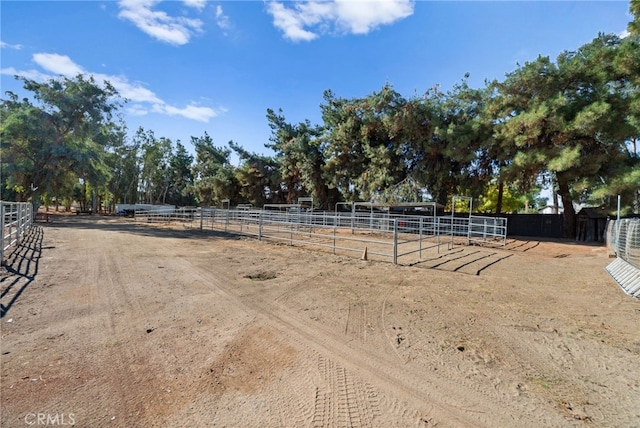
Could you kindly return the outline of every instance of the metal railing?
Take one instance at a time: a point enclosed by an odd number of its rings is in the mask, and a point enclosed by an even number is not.
[[[135,210],[135,215],[136,220],[144,222],[152,223],[181,222],[190,222],[194,220],[197,210],[194,208],[168,208],[164,209],[144,210]]]
[[[640,218],[628,219],[612,220],[607,223],[607,246],[616,256],[616,260],[606,267],[606,269],[617,283],[625,292],[633,297],[640,297]]]
[[[409,262],[421,259],[423,250],[434,248],[439,252],[442,245],[447,245],[447,249],[452,249],[455,244],[469,244],[506,245],[506,219],[489,217],[411,216],[364,212],[344,213],[314,212],[296,209],[284,210],[219,209],[215,208],[181,209],[170,208],[165,210],[136,211],[135,217],[137,221],[149,223],[168,222],[179,222],[188,227],[240,234],[289,244],[329,248],[333,252],[366,254],[398,263],[398,259]]]
[[[612,220],[607,224],[607,246],[615,253],[617,257],[622,259],[636,268],[640,270],[640,218]]]
[[[469,220],[469,224],[468,228],[469,236],[469,240],[472,241],[485,243],[486,242],[493,242],[496,244],[504,246],[506,245],[507,226],[507,219],[498,217],[487,217],[470,215]]]
[[[33,211],[32,204],[28,202],[10,202],[0,201],[0,246],[1,250],[0,257],[0,265],[4,265],[5,256],[5,252],[12,247],[19,245],[33,223]]]

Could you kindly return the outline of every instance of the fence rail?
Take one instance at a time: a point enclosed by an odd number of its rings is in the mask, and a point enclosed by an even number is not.
[[[607,246],[616,255],[617,259],[605,268],[613,278],[626,293],[636,298],[640,297],[640,218],[631,219],[611,220],[607,225]]]
[[[459,243],[469,244],[506,245],[506,219],[476,216],[466,217],[438,216],[404,216],[366,212],[346,213],[313,212],[301,210],[257,210],[243,209],[237,210],[210,208],[191,208],[142,211],[136,211],[135,220],[149,223],[170,222],[181,222],[189,227],[205,230],[215,230],[255,237],[260,240],[267,239],[291,245],[313,246],[330,249],[332,253],[366,253],[368,257],[390,260],[394,263],[410,263],[421,259],[423,250],[432,249],[439,251],[441,246],[446,245],[449,250]]]
[[[16,202],[10,202],[0,201],[0,246],[1,250],[0,257],[0,265],[4,265],[5,256],[5,252],[14,246],[19,245],[25,235],[33,224],[33,209],[31,203],[25,202],[20,203]]]

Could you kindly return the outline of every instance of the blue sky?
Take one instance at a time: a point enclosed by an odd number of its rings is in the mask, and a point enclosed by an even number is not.
[[[437,84],[446,92],[468,72],[471,86],[481,87],[486,79],[501,79],[520,64],[542,55],[554,58],[562,51],[576,49],[602,32],[622,35],[630,18],[627,1],[589,2],[488,2],[383,0],[275,1],[167,1],[145,0],[104,1],[4,1],[0,2],[0,83],[3,99],[7,90],[23,94],[15,73],[36,79],[81,73],[111,82],[129,101],[122,110],[131,136],[139,126],[153,130],[156,136],[179,140],[191,150],[190,138],[208,133],[219,147],[232,140],[252,152],[271,154],[264,146],[271,134],[265,117],[267,108],[282,108],[288,121],[321,123],[320,108],[323,91],[330,88],[339,97],[361,97],[378,90],[388,81],[404,96],[420,95]]]

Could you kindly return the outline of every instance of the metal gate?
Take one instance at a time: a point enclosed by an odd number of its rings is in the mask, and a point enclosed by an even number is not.
[[[607,225],[607,245],[615,254],[617,258],[605,268],[612,277],[624,292],[635,298],[640,297],[640,218],[631,219],[611,220]]]

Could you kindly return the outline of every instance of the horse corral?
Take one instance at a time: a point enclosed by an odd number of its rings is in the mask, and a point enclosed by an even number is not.
[[[192,211],[181,220],[158,223],[137,218],[53,217],[51,222],[36,225],[23,250],[13,252],[2,275],[2,426],[24,426],[32,415],[44,414],[82,426],[258,426],[262,427],[389,426],[521,427],[556,426],[639,426],[640,416],[636,398],[640,388],[640,374],[632,369],[640,357],[640,307],[617,287],[603,268],[610,262],[606,247],[562,242],[506,240],[498,245],[468,245],[468,236],[445,235],[430,237],[423,227],[422,241],[405,244],[418,252],[405,256],[399,243],[398,264],[390,263],[389,231],[351,232],[349,224],[339,229],[333,224],[281,229],[281,240],[261,223],[226,222],[244,233],[226,230],[222,216],[213,228]],[[334,232],[341,237],[366,241],[363,252],[339,250],[330,239]],[[399,241],[420,239],[419,231],[395,231]],[[321,239],[325,247],[301,243]],[[385,242],[377,250],[371,241]]]

